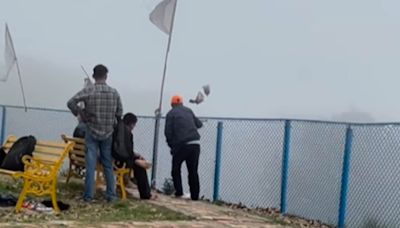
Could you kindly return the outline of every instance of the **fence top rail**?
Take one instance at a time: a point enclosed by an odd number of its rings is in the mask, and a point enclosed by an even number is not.
[[[347,122],[336,121],[318,120],[303,119],[289,118],[251,118],[229,117],[205,117],[203,116],[198,118],[205,120],[228,121],[262,121],[279,122],[290,121],[294,122],[315,123],[322,124],[337,125],[341,125],[352,126],[357,127],[372,126],[378,127],[391,125],[394,126],[400,126],[400,122],[379,122],[369,123]],[[28,110],[50,111],[54,112],[58,112],[69,113],[69,111],[65,109],[46,108],[38,107],[27,107]],[[24,109],[24,106],[10,105],[4,105],[0,104],[0,107],[20,109]],[[138,115],[139,118],[150,119],[154,119],[154,116],[142,115]],[[165,120],[165,116],[161,118]]]
[[[27,110],[35,110],[44,111],[61,112],[70,112],[67,110],[51,108],[32,107],[27,107]],[[2,105],[0,104],[1,107],[9,108],[22,109],[26,109],[22,106],[10,105]]]
[[[323,124],[338,125],[342,125],[358,127],[369,126],[375,126],[375,127],[392,125],[395,126],[400,126],[400,122],[375,122],[371,123],[353,122],[328,121],[324,120],[318,120],[300,119],[292,118],[294,119],[276,118],[244,118],[224,117],[198,117],[201,119],[213,120],[217,120],[224,121],[222,120],[243,121],[275,121],[282,122],[286,121],[297,122],[310,123]]]

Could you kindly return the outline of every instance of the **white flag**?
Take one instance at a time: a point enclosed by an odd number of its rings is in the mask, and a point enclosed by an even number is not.
[[[172,27],[173,19],[177,0],[164,0],[158,4],[150,14],[150,21],[160,29],[168,35],[170,35]]]
[[[8,26],[6,23],[5,38],[5,50],[4,54],[5,64],[5,75],[0,75],[0,81],[6,81],[17,59],[13,45],[13,44],[10,32],[9,31]]]

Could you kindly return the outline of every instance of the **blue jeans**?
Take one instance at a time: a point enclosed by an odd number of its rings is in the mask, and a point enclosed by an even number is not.
[[[112,140],[112,136],[109,137],[103,140],[94,139],[89,129],[85,135],[85,141],[87,150],[85,157],[86,174],[85,179],[85,189],[83,197],[85,201],[90,201],[93,199],[95,187],[95,172],[97,161],[97,152],[100,151],[100,160],[102,164],[106,183],[106,199],[109,201],[113,200],[116,196],[115,191],[115,183],[113,171],[112,158],[111,152]]]

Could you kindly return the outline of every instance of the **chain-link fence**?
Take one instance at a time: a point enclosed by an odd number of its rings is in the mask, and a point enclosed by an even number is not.
[[[134,147],[135,151],[143,156],[146,160],[151,161],[152,159],[153,144],[154,130],[154,126],[155,122],[154,118],[146,117],[140,117],[135,127],[134,134]],[[150,171],[149,176],[151,176],[151,172]]]
[[[400,134],[400,124],[356,124],[293,120],[270,120],[203,118],[204,127],[200,129],[201,138],[201,151],[199,165],[199,172],[201,187],[200,195],[205,199],[220,200],[231,203],[240,203],[249,207],[278,208],[284,213],[295,215],[342,227],[400,227]],[[32,134],[39,139],[59,140],[62,133],[71,134],[78,121],[69,112],[61,110],[37,109],[29,109],[27,113],[21,107],[0,106],[0,140],[11,134],[19,136]],[[153,153],[154,129],[155,121],[153,117],[140,117],[134,132],[135,150],[151,161]],[[163,132],[165,120],[161,119],[156,176],[156,188],[162,190],[165,179],[171,177],[171,156]],[[182,165],[182,176],[184,191],[188,193],[187,169]],[[216,154],[220,154],[220,160]]]
[[[351,162],[349,174],[349,187],[347,208],[347,223],[349,227],[400,227],[400,125],[386,125],[370,126],[366,125],[353,127],[354,134],[353,139],[351,155]]]
[[[334,124],[325,124],[313,122],[308,122],[292,121],[291,126],[291,135],[290,139],[288,187],[287,210],[289,214],[299,215],[303,217],[317,219],[332,224],[337,224],[341,177],[341,169],[343,161],[344,142],[346,129],[346,125]]]
[[[227,202],[238,203],[253,207],[272,207],[279,208],[280,192],[280,183],[284,126],[282,121],[265,121],[243,120],[231,120],[229,121],[223,121],[223,134],[221,164],[220,189],[220,199]]]

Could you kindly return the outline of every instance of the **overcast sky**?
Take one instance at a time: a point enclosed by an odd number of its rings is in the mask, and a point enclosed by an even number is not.
[[[199,116],[257,117],[267,118],[284,117],[326,119],[338,118],[344,112],[363,113],[377,121],[400,121],[399,89],[400,83],[400,0],[302,0],[178,0],[178,4],[165,91],[163,113],[169,109],[169,97],[175,93],[183,95],[187,100],[196,95],[202,85],[209,83],[212,88],[211,95],[199,106],[190,105]],[[84,75],[79,66],[84,65],[90,73],[95,64],[103,62],[109,69],[109,84],[119,90],[123,100],[124,110],[151,116],[158,104],[159,94],[167,37],[149,21],[148,16],[158,0],[34,0],[0,0],[0,32],[4,32],[6,21],[9,25],[19,59],[29,107],[34,106],[65,109],[67,100],[82,88]],[[12,73],[7,83],[0,83],[0,103],[22,105],[16,72]],[[4,48],[4,36],[0,35],[0,53]]]

